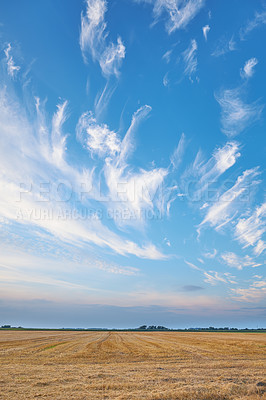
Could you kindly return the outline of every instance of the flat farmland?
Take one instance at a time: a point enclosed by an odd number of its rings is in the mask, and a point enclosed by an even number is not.
[[[5,400],[58,399],[92,400],[97,399],[180,400],[266,399],[266,380],[265,376],[266,358],[266,335],[262,333],[227,333],[139,332],[107,332],[39,331],[0,331],[0,398]]]

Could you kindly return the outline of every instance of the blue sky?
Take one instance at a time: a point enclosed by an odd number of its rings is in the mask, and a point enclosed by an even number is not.
[[[260,1],[238,1],[170,0],[108,1],[11,0],[0,5],[1,76],[0,85],[0,225],[1,231],[0,274],[1,280],[0,323],[41,327],[134,327],[144,323],[165,325],[170,327],[215,326],[257,327],[265,325],[266,278],[265,273],[265,95],[266,91],[265,66],[266,4]]]

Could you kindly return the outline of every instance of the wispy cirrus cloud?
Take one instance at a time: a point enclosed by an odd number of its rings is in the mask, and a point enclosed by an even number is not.
[[[132,254],[142,258],[161,258],[165,257],[154,245],[148,242],[140,245],[118,232],[109,228],[103,217],[97,215],[96,211],[100,206],[101,210],[105,209],[107,204],[105,195],[101,197],[98,188],[103,171],[99,171],[99,175],[94,175],[94,167],[90,163],[78,167],[68,161],[67,136],[64,132],[64,123],[68,115],[67,102],[61,102],[52,117],[48,118],[45,112],[43,103],[37,98],[31,100],[31,113],[28,112],[27,107],[15,93],[10,82],[6,82],[0,89],[0,149],[0,179],[2,190],[0,198],[0,214],[3,219],[8,221],[15,226],[22,224],[27,229],[34,228],[39,231],[45,231],[63,242],[71,243],[75,246],[93,245],[110,249],[120,255]],[[107,187],[114,190],[113,182],[120,183],[112,174],[132,182],[138,181],[140,191],[146,182],[150,190],[156,190],[157,185],[161,182],[167,172],[163,169],[147,170],[140,170],[133,176],[126,159],[134,148],[132,135],[137,128],[140,121],[146,116],[149,109],[145,107],[134,114],[131,126],[121,143],[119,155],[115,162],[109,160],[110,170],[110,176],[106,170]],[[113,143],[119,147],[118,141],[111,142],[112,131],[104,125],[98,125],[89,118],[89,130],[86,134],[89,141],[89,151],[97,151],[100,155],[114,152]],[[100,128],[105,141],[104,153],[99,152],[99,144],[93,136]],[[153,209],[155,200],[146,193],[143,204]],[[142,201],[141,192],[133,202],[134,206]],[[96,210],[88,215],[89,209]],[[125,201],[124,207],[131,202]],[[83,212],[87,218],[81,218]],[[82,202],[79,199],[83,192]]]
[[[207,224],[213,227],[218,230],[232,220],[237,215],[241,208],[241,206],[246,205],[247,198],[242,198],[241,200],[241,195],[245,194],[246,190],[250,193],[252,187],[258,184],[260,180],[256,180],[259,174],[258,168],[254,168],[245,171],[238,177],[234,185],[229,189],[221,194],[216,202],[213,203],[208,209],[207,213],[205,217],[199,226],[199,233],[203,226]]]
[[[197,68],[198,63],[196,54],[197,50],[197,43],[195,39],[192,39],[190,44],[188,48],[182,53],[185,67],[184,72],[185,76],[186,74],[192,81],[192,76],[196,74]]]
[[[162,59],[166,61],[167,64],[170,62],[173,49],[172,51],[172,49],[167,51],[163,54]]]
[[[113,75],[118,76],[122,61],[125,57],[125,47],[120,37],[118,35],[117,43],[108,42],[108,38],[107,25],[105,21],[105,14],[107,10],[107,2],[104,0],[86,0],[86,12],[81,14],[80,46],[84,61],[87,62],[87,55],[91,54],[93,60],[98,61],[104,76],[109,77]]]
[[[146,105],[141,107],[133,114],[130,126],[122,139],[117,133],[113,131],[105,124],[97,124],[96,120],[93,116],[91,112],[83,114],[80,118],[76,130],[77,138],[93,157],[97,155],[101,164],[101,172],[104,179],[105,192],[101,193],[101,197],[105,199],[105,205],[113,210],[114,220],[118,227],[129,225],[136,227],[143,228],[147,221],[147,212],[150,218],[158,214],[162,216],[166,213],[169,214],[171,202],[175,200],[175,189],[165,184],[166,177],[177,168],[182,159],[184,148],[184,135],[182,135],[178,146],[171,159],[171,164],[166,168],[139,169],[130,165],[129,159],[135,148],[135,133],[140,123],[147,118],[151,110],[150,106]]]
[[[240,74],[243,79],[247,79],[253,76],[254,72],[254,67],[258,64],[258,60],[256,58],[252,58],[248,60],[247,60],[245,64],[243,69],[240,70]]]
[[[243,131],[255,122],[260,119],[263,108],[264,107],[257,102],[254,102],[249,104],[245,103],[243,99],[243,92],[241,86],[234,89],[227,89],[215,95],[216,100],[217,100],[221,107],[222,112],[221,116],[222,130],[227,136],[232,137],[237,135]]]
[[[247,255],[245,256],[239,256],[236,254],[232,252],[226,252],[220,255],[223,262],[227,264],[230,267],[237,268],[238,270],[242,270],[244,266],[245,267],[252,267],[252,268],[262,265],[255,262],[253,261],[251,257]]]
[[[134,133],[139,123],[147,116],[152,107],[146,105],[133,114],[131,124],[126,134],[121,143],[120,151],[116,157],[107,159],[104,168],[104,174],[111,201],[115,203],[116,208],[118,212],[117,215],[122,215],[125,208],[134,214],[137,213],[139,223],[144,223],[145,219],[142,217],[142,213],[147,209],[152,215],[157,201],[158,209],[161,210],[162,199],[158,198],[158,191],[168,173],[168,169],[164,168],[154,168],[150,170],[141,169],[134,172],[128,163],[128,159],[134,148]],[[132,223],[131,219],[118,218],[116,221],[118,225],[123,224]]]
[[[157,23],[161,16],[162,16],[166,13],[167,17],[167,21],[165,25],[168,35],[179,29],[184,29],[195,17],[203,7],[205,3],[205,0],[148,0],[135,0],[138,2],[143,2],[154,5],[153,6],[154,23]]]
[[[220,273],[216,271],[211,270],[207,271],[186,260],[185,261],[185,262],[189,267],[202,273],[205,282],[212,285],[213,286],[219,284],[217,283],[230,284],[236,284],[235,277],[229,273]]]
[[[178,145],[174,151],[171,157],[171,163],[174,169],[177,170],[183,159],[185,148],[186,142],[184,133],[183,132],[179,141]]]
[[[215,249],[214,248],[212,252],[207,252],[203,254],[204,257],[210,259],[211,259],[215,258],[217,254],[217,250]]]
[[[237,301],[256,303],[266,298],[266,281],[258,280],[260,281],[254,281],[249,287],[245,288],[232,288],[231,290],[233,294],[232,298]]]
[[[163,84],[165,87],[169,86],[170,81],[169,80],[168,76],[168,72],[164,75],[163,80]]]
[[[202,29],[204,38],[205,38],[205,41],[207,41],[207,37],[210,30],[210,26],[209,25],[205,25]]]
[[[236,142],[231,141],[226,143],[225,145],[214,150],[213,154],[206,162],[201,151],[198,152],[193,162],[184,172],[181,177],[181,188],[184,189],[188,184],[194,188],[190,195],[190,201],[205,201],[201,208],[202,209],[206,208],[209,206],[208,202],[213,200],[212,196],[214,191],[209,190],[213,184],[217,182],[222,175],[235,164],[240,155],[240,145]]]
[[[221,282],[225,284],[232,283],[230,284],[234,284],[238,283],[234,280],[235,277],[228,273],[220,273],[216,271],[210,271],[206,272],[205,270],[204,275],[205,277],[204,282],[208,283],[214,286],[215,285]]]
[[[249,34],[255,29],[261,26],[266,24],[266,10],[262,10],[261,12],[257,11],[255,12],[254,17],[250,20],[249,20],[245,26],[241,28],[239,33],[240,37],[241,40],[245,40],[248,34]]]
[[[95,272],[101,276],[108,275],[114,275],[118,280],[121,275],[121,277],[131,279],[131,277],[139,275],[139,269],[134,267],[124,266],[105,261],[99,257],[95,257],[91,254],[86,254],[78,253],[76,248],[64,246],[61,248],[59,243],[53,244],[57,250],[61,249],[62,253],[55,256],[58,253],[51,254],[46,246],[46,251],[35,253],[31,248],[31,252],[23,247],[10,245],[4,246],[1,242],[0,269],[0,283],[6,287],[6,293],[2,292],[2,296],[6,297],[14,296],[14,286],[19,293],[19,287],[24,287],[22,296],[31,296],[35,294],[35,299],[44,290],[47,301],[58,296],[62,298],[67,294],[70,298],[77,295],[87,297],[94,296],[100,292],[102,296],[113,293],[112,289],[92,284],[92,277]],[[82,280],[79,275],[81,264],[83,267]],[[10,287],[12,288],[12,294],[7,292]],[[40,237],[38,243],[41,244]]]
[[[203,270],[194,264],[186,260],[185,259],[185,263],[191,268],[199,271],[203,271]]]
[[[212,53],[211,55],[215,57],[219,57],[228,53],[236,50],[236,43],[233,36],[230,39],[223,37],[220,39],[216,45],[216,47]]]
[[[20,66],[16,65],[13,57],[11,54],[12,48],[10,43],[9,42],[7,46],[4,50],[4,51],[6,58],[7,71],[9,76],[13,78],[15,78],[15,77],[17,73],[20,69]]]
[[[265,223],[266,221],[266,203],[261,204],[263,205],[257,207],[249,217],[243,218],[240,219],[235,227],[235,237],[240,243],[244,245],[244,247],[253,246],[254,254],[258,255],[262,254],[266,248],[266,244],[263,238],[266,231]]]

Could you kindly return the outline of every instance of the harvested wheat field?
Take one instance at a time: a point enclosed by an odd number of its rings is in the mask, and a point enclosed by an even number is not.
[[[257,333],[216,333],[150,332],[95,332],[47,331],[0,331],[1,372],[0,377],[0,398],[5,400],[58,399],[92,400],[101,399],[146,399],[163,400],[182,399],[205,400],[240,399],[266,399],[265,365],[266,361],[266,335]]]

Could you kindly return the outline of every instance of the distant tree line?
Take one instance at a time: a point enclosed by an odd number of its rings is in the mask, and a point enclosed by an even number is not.
[[[202,327],[190,328],[178,329],[180,328],[168,328],[164,326],[158,325],[142,325],[137,328],[124,328],[120,329],[112,328],[114,329],[102,328],[52,328],[54,329],[48,328],[26,328],[19,326],[15,327],[8,324],[0,326],[0,329],[23,330],[41,330],[46,331],[53,330],[62,331],[60,330],[79,331],[168,331],[191,332],[217,332],[215,331],[224,332],[266,332],[266,328],[240,328],[220,327],[218,328],[211,326],[203,328]]]
[[[178,329],[177,327],[173,329],[158,325],[159,326],[153,325],[149,325],[151,326],[146,325],[142,325],[138,328],[135,329],[138,330],[157,330],[186,331],[265,331],[265,328],[254,328],[256,329],[250,328],[244,328],[224,327],[215,327],[211,326],[202,328],[202,327]]]
[[[168,330],[170,329],[163,326],[157,325],[159,326],[152,325],[148,326],[146,325],[142,325],[138,328],[136,329],[141,330]]]

